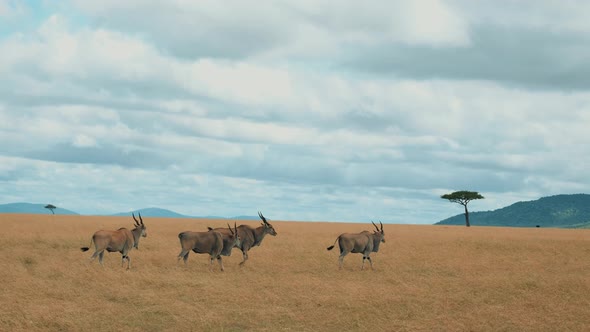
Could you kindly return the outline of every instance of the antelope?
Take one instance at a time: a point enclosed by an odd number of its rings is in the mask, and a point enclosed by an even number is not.
[[[327,248],[328,251],[334,248],[336,241],[338,241],[340,250],[339,263],[339,269],[342,269],[344,257],[349,253],[363,253],[363,258],[361,268],[363,271],[365,260],[368,260],[372,270],[373,266],[370,256],[370,252],[378,252],[379,248],[381,242],[385,242],[382,222],[380,222],[381,229],[378,228],[375,223],[371,221],[377,230],[372,233],[368,231],[364,231],[360,233],[343,233],[336,239],[333,245]]]
[[[188,256],[191,250],[197,253],[210,254],[210,261],[209,270],[212,270],[213,262],[216,258],[223,272],[224,268],[221,255],[226,252],[228,257],[231,252],[231,247],[240,245],[240,237],[235,224],[233,229],[228,225],[228,229],[223,231],[229,231],[225,235],[218,231],[198,232],[185,231],[178,235],[181,246],[181,251],[178,256],[178,262],[182,258],[186,267]],[[224,237],[226,240],[228,249],[224,250]]]
[[[115,231],[105,230],[100,230],[94,233],[91,240],[91,246],[93,242],[95,246],[95,251],[90,259],[93,260],[98,256],[100,265],[103,266],[103,261],[104,251],[113,252],[120,252],[122,255],[122,268],[124,265],[125,260],[127,260],[127,270],[130,270],[130,259],[128,255],[129,251],[134,248],[139,249],[139,243],[140,237],[147,237],[146,229],[141,216],[138,211],[139,218],[139,222],[132,212],[135,228],[131,231],[125,228],[121,228]],[[81,251],[85,252],[89,250],[89,247],[80,247]]]
[[[242,225],[237,227],[237,231],[241,240],[241,244],[236,244],[233,246],[238,248],[242,251],[243,255],[243,261],[239,265],[243,265],[248,259],[248,252],[252,247],[260,245],[266,234],[269,234],[273,236],[277,236],[277,233],[273,227],[266,219],[261,212],[257,212],[262,221],[261,226],[254,228],[247,225]],[[225,228],[221,229],[214,229],[214,231],[227,234],[227,230]],[[211,232],[212,228],[208,227]]]
[[[210,227],[208,227],[209,232],[214,231],[219,232],[222,236],[223,244],[223,248],[220,255],[225,256],[231,256],[232,249],[239,246],[240,243],[234,246],[234,234],[237,234],[237,227],[235,222],[233,231],[228,222],[228,228],[222,227],[214,229]],[[240,240],[241,243],[241,237]],[[229,228],[229,233],[228,231]]]

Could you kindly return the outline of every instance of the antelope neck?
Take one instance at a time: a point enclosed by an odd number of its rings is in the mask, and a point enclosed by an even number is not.
[[[260,226],[254,229],[254,238],[255,242],[254,242],[253,246],[258,246],[262,241],[266,233],[264,231],[264,227],[266,226],[262,225],[264,226]]]
[[[135,227],[131,232],[132,232],[134,239],[134,247],[137,247],[140,237],[141,233],[141,229],[139,227]]]

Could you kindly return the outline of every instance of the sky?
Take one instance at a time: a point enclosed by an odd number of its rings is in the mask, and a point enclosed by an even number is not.
[[[192,216],[264,215],[273,220],[338,221],[431,224],[463,212],[462,207],[439,197],[457,190],[477,191],[486,198],[469,203],[470,211],[494,210],[518,202],[559,194],[590,193],[590,19],[590,1],[504,1],[488,0],[358,1],[260,0],[256,1],[114,0],[17,1],[0,0],[0,204],[17,202],[48,203],[83,214],[102,215],[156,206]]]

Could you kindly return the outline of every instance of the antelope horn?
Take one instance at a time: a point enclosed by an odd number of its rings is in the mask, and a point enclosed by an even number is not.
[[[371,221],[374,226],[378,232],[380,231],[378,226],[376,226],[376,224],[372,221]]]
[[[269,224],[268,223],[266,219],[259,210],[258,214],[259,216],[265,224]]]
[[[381,232],[383,232],[383,225],[381,221],[379,221],[380,223],[381,228]]]
[[[141,222],[141,225],[144,225],[140,212],[138,212],[139,218]]]
[[[227,224],[228,228],[233,236],[234,232],[234,230],[232,230],[230,225],[229,224],[228,222]]]
[[[132,215],[135,222],[135,225],[138,226],[140,225],[140,223],[136,218],[133,212],[132,211]]]
[[[237,224],[238,223],[234,222],[234,226],[235,234],[237,234]]]

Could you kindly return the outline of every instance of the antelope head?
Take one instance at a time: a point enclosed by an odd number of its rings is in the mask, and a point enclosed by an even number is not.
[[[379,221],[380,223],[381,228],[380,228],[372,221],[371,221],[374,226],[376,229],[376,231],[374,231],[374,234],[379,237],[381,242],[385,242],[384,235],[383,226],[381,222],[382,221]]]
[[[234,241],[233,246],[235,247],[239,247],[241,244],[241,239],[238,233],[237,229],[237,225],[238,224],[234,223],[234,228],[232,229],[228,222],[228,228],[230,232],[230,238],[233,238]]]
[[[143,237],[147,237],[147,235],[146,228],[144,224],[141,216],[139,212],[138,213],[139,219],[138,221],[132,212],[132,214],[135,224],[136,229],[140,229],[141,231],[141,236]]]
[[[265,233],[269,234],[276,237],[277,233],[274,228],[266,219],[259,210],[258,214],[262,221],[262,224],[264,228],[263,230],[264,232]]]

